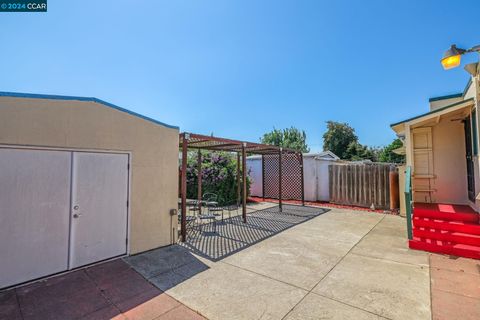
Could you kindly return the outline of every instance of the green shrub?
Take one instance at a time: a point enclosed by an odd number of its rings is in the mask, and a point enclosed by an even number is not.
[[[212,152],[202,151],[202,194],[209,193],[213,193],[219,196],[219,204],[223,205],[236,203],[237,199],[237,158],[235,154],[226,152]],[[197,199],[198,189],[198,177],[197,152],[189,152],[187,160],[187,198],[193,199]],[[250,186],[251,182],[247,171],[247,195],[249,195]]]

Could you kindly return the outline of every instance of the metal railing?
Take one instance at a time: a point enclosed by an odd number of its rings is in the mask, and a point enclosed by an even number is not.
[[[411,240],[413,239],[412,230],[412,218],[413,208],[412,203],[413,205],[412,196],[411,171],[411,167],[407,165],[406,169],[405,180],[405,197],[407,228],[408,239]]]

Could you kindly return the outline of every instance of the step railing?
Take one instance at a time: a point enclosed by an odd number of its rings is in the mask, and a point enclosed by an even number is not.
[[[411,240],[413,239],[412,228],[412,219],[413,207],[412,194],[411,173],[411,167],[407,165],[406,169],[405,180],[405,202],[407,226],[407,231],[408,239]]]

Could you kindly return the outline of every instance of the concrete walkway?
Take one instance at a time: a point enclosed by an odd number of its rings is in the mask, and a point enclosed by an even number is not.
[[[209,319],[408,319],[431,319],[429,257],[427,253],[412,251],[407,248],[405,234],[405,219],[395,216],[335,209],[278,234],[217,262],[197,257],[200,264],[209,267],[165,288],[168,294]]]
[[[432,254],[430,258],[433,320],[457,319],[468,320],[476,320],[480,319],[480,261],[471,259]]]

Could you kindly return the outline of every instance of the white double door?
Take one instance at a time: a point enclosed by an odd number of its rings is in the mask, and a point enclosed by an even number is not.
[[[119,154],[0,148],[0,288],[5,287],[125,254],[127,249],[128,171],[129,158],[127,154]]]

